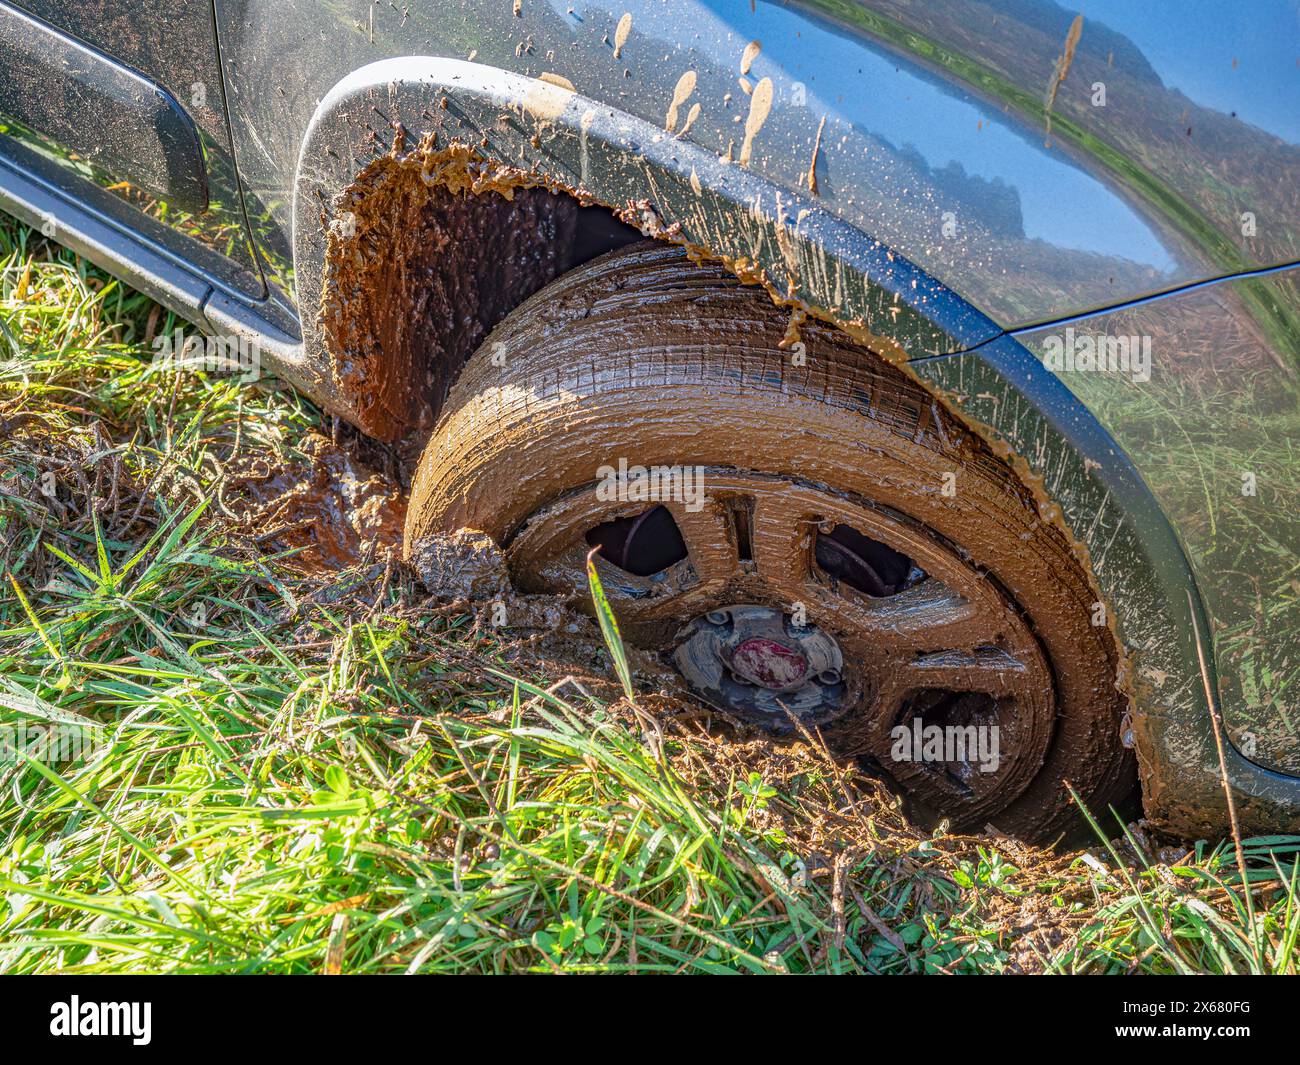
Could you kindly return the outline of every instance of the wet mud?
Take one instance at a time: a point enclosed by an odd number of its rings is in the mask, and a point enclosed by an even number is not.
[[[223,497],[223,505],[238,518],[244,532],[263,552],[284,553],[284,564],[304,573],[327,573],[378,559],[396,559],[400,554],[407,503],[393,460],[386,461],[359,442],[338,445],[322,434],[310,434],[302,446],[302,458],[277,466],[262,457],[239,465],[231,471]]]
[[[336,388],[355,401],[361,429],[387,443],[424,433],[432,426],[443,396],[463,364],[501,317],[568,266],[574,244],[578,206],[574,199],[540,188],[523,187],[497,168],[475,162],[467,148],[419,156],[414,162],[389,156],[371,165],[347,194],[330,228],[330,255],[320,320],[333,358],[331,368]]]
[[[468,529],[460,529],[451,534],[431,536],[414,545],[409,560],[425,587],[442,595],[471,600],[488,600],[503,599],[512,592],[505,560],[494,540],[484,533]]]

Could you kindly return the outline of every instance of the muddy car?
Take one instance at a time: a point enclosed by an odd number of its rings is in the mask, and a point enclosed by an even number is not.
[[[1149,820],[1187,836],[1300,827],[1300,490],[1300,70],[1294,61],[1297,4],[1278,0],[1216,10],[1095,0],[1085,17],[1047,0],[636,0],[618,7],[501,0],[399,5],[252,0],[27,0],[0,6],[0,206],[121,277],[411,461],[405,555],[431,583],[467,529],[492,539],[518,588],[589,604],[586,562],[590,552],[626,639],[669,663],[697,698],[749,729],[815,740],[892,781],[921,815],[1043,839],[1061,833],[1082,803],[1099,813],[1140,793]]]

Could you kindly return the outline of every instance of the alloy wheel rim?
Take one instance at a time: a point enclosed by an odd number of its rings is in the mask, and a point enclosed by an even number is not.
[[[535,511],[506,542],[512,576],[522,588],[587,600],[586,558],[602,536],[614,544],[594,561],[625,638],[672,661],[699,698],[735,718],[780,736],[816,727],[838,754],[866,759],[880,767],[927,807],[960,809],[964,818],[990,816],[1024,791],[1044,760],[1053,735],[1055,693],[1052,668],[1032,630],[1031,616],[962,546],[951,544],[924,523],[884,504],[787,476],[707,467],[708,500],[698,507],[679,501],[615,503],[600,500],[588,484]],[[715,639],[714,664],[738,679],[734,655],[746,640],[768,640],[774,646],[748,645],[759,666],[787,656],[824,659],[840,656],[837,697],[814,701],[798,686],[752,684],[758,695],[747,701],[699,678],[718,675],[698,646],[713,616],[740,610],[752,629],[737,642]],[[900,727],[917,736],[935,723],[942,728],[997,728],[998,767],[988,772],[971,757],[907,760],[897,758]],[[880,546],[872,579],[861,575],[862,544]],[[647,574],[637,560],[657,551],[662,567]],[[681,558],[663,545],[670,527],[679,539]],[[658,542],[637,546],[637,536],[658,528]],[[829,642],[808,644],[799,627]],[[783,636],[770,629],[777,617],[785,627]],[[846,547],[846,528],[860,537]]]

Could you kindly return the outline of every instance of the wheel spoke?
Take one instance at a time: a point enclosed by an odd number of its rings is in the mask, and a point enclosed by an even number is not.
[[[815,513],[806,501],[794,492],[764,492],[754,500],[751,523],[751,553],[756,573],[764,582],[791,600],[801,599],[810,580],[811,572],[810,554],[814,538],[817,521]]]
[[[1019,628],[1020,621],[996,596],[990,595],[975,603],[954,592],[943,583],[932,578],[894,596],[875,599],[841,586],[835,589],[816,583],[811,591],[820,619],[850,635],[872,659],[888,658],[905,661],[920,653],[958,650],[969,651],[1002,643],[1006,634]]]
[[[687,547],[688,558],[699,580],[706,583],[731,579],[738,571],[738,558],[733,527],[725,505],[717,500],[707,500],[702,508],[691,510],[685,503],[669,502],[664,504],[672,515]]]
[[[1034,691],[1050,693],[1050,679],[1038,668],[1037,655],[1019,657],[1000,647],[984,647],[971,651],[945,651],[920,654],[898,668],[899,688],[979,692],[998,698],[1029,694]]]

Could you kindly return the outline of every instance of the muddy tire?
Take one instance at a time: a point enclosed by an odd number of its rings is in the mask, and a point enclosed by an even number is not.
[[[510,313],[471,359],[454,387],[415,477],[406,530],[407,556],[418,560],[437,535],[465,528],[482,530],[500,544],[519,588],[565,594],[589,608],[582,562],[592,546],[626,639],[664,654],[703,701],[773,734],[820,732],[832,749],[892,778],[920,815],[1042,840],[1075,823],[1065,780],[1096,810],[1132,791],[1135,769],[1119,738],[1126,699],[1117,688],[1118,654],[1109,628],[1091,624],[1096,593],[1063,530],[1045,520],[1033,495],[1004,463],[914,381],[833,330],[809,323],[801,329],[806,361],[781,348],[789,315],[718,267],[692,265],[677,249],[643,243],[606,255],[563,276]]]

